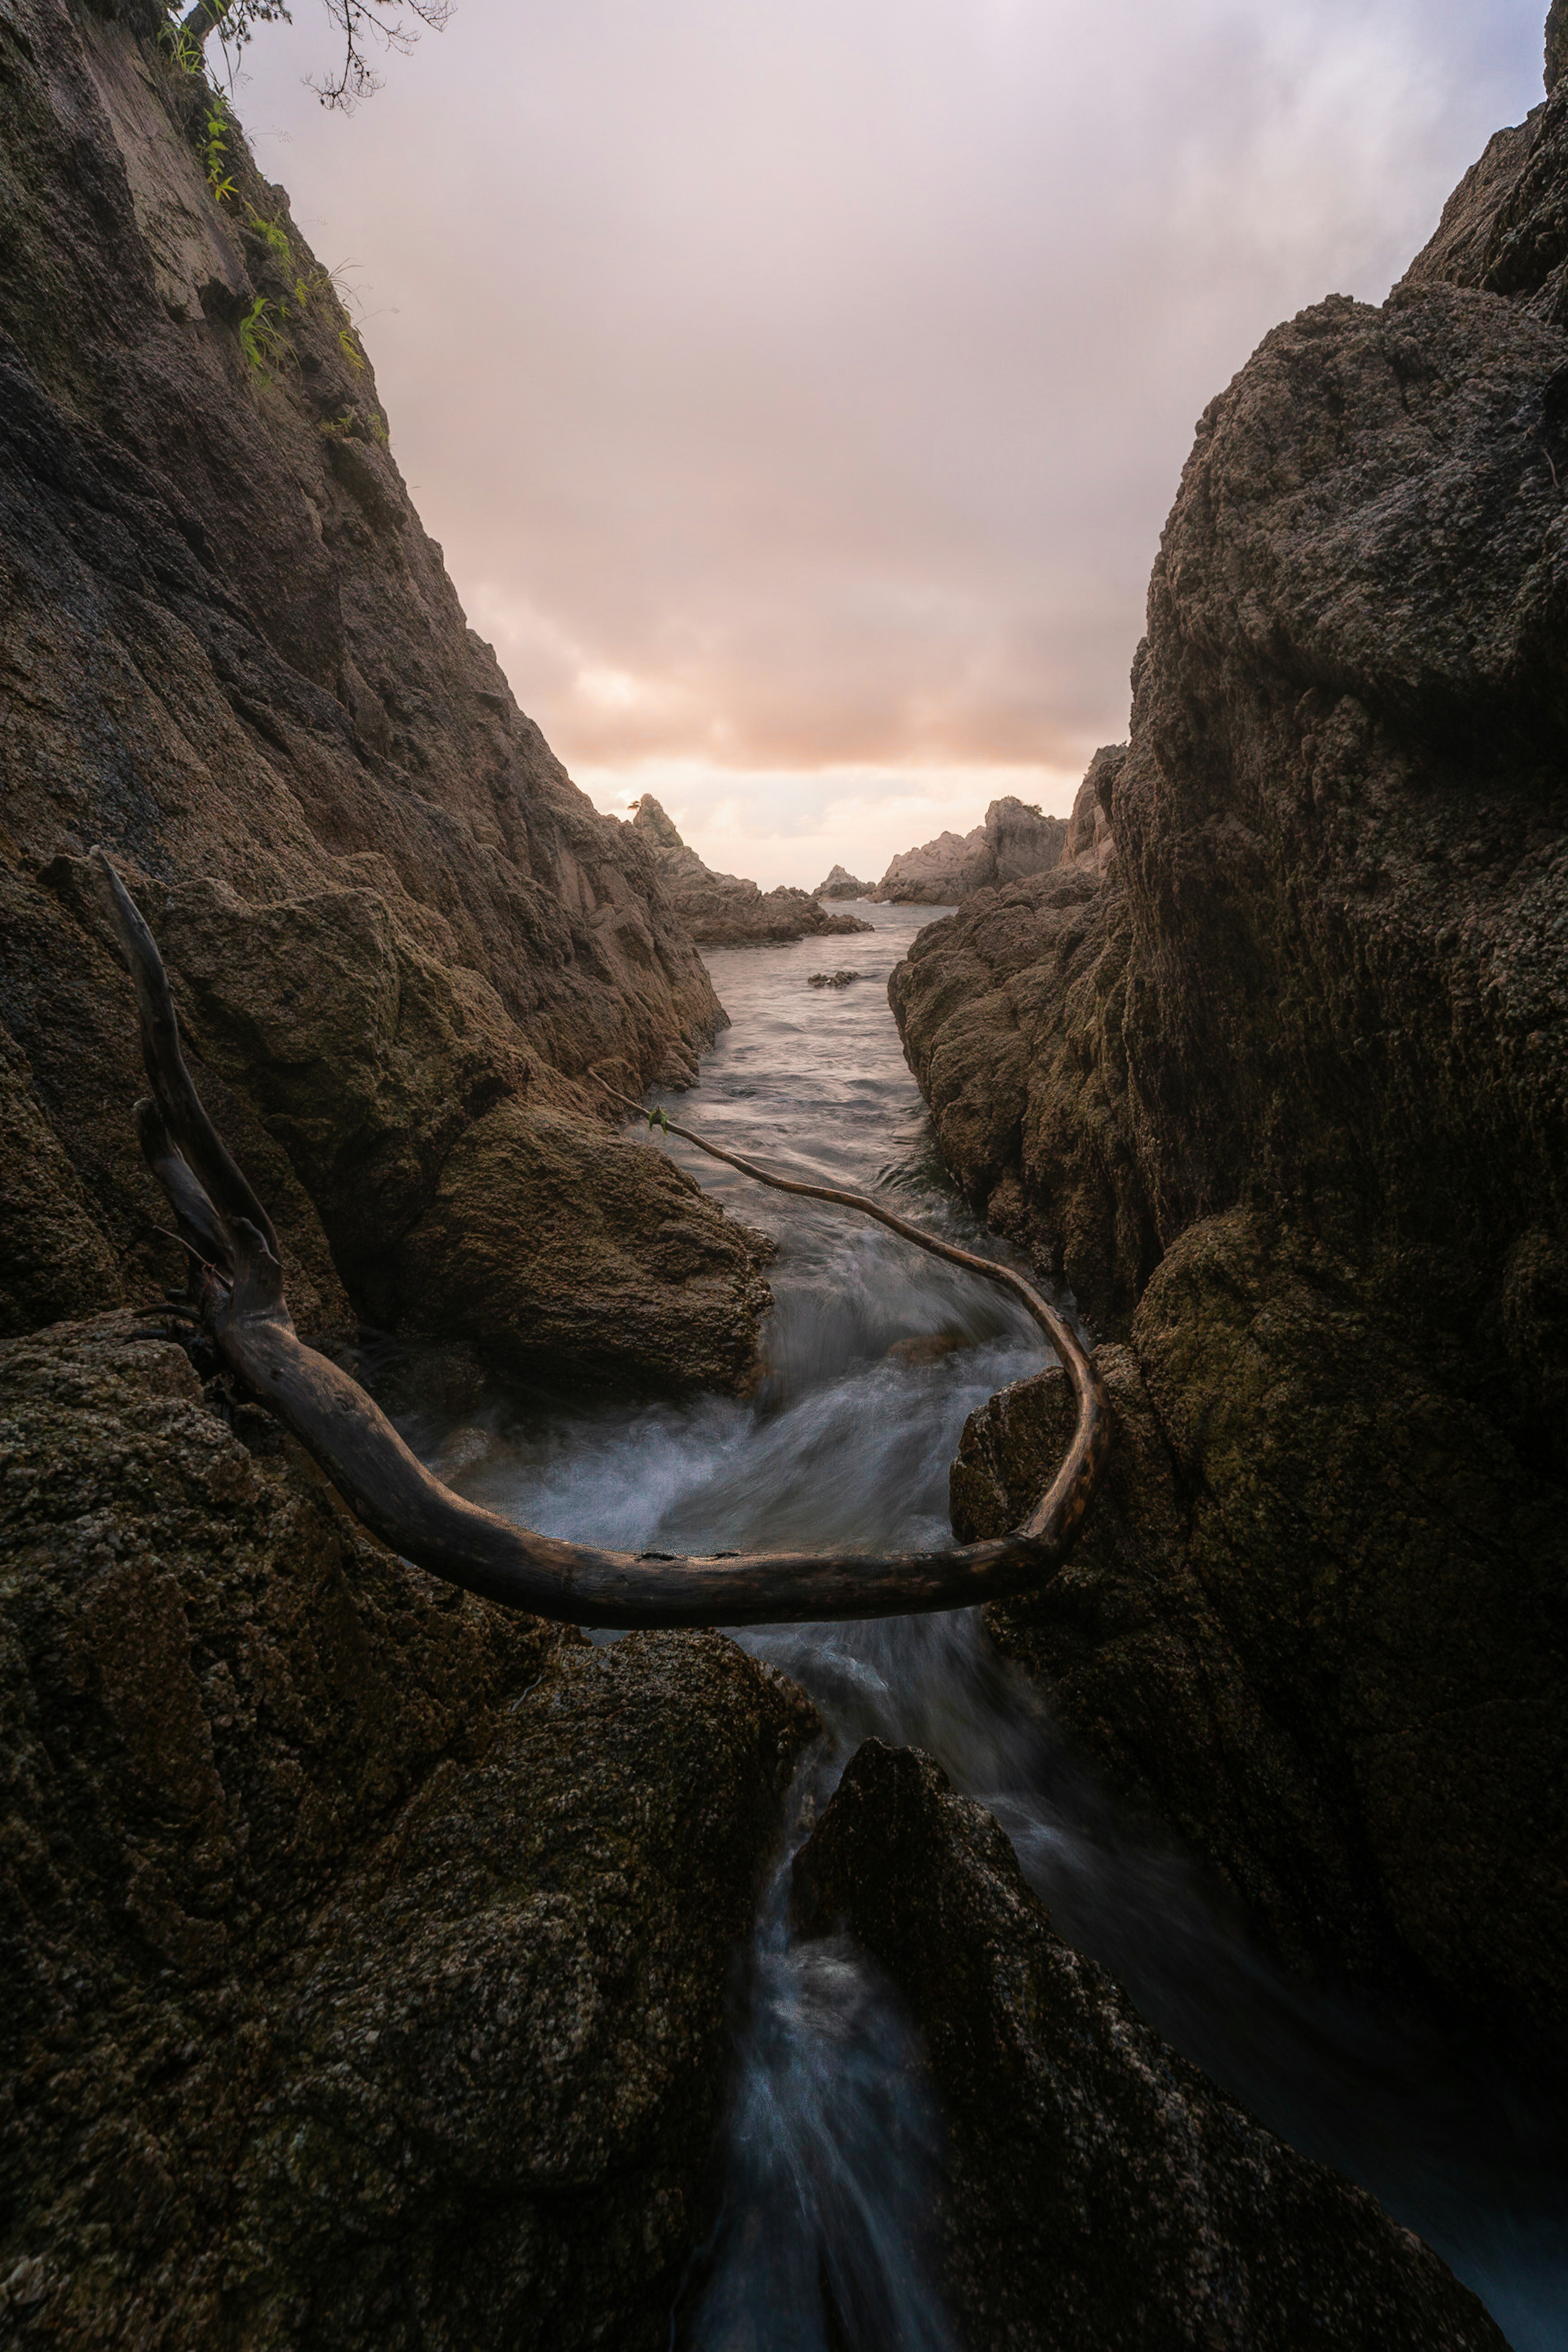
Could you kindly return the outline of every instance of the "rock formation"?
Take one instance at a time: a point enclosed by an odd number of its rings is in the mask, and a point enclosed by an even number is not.
[[[393,462],[369,362],[327,276],[229,124],[221,205],[203,167],[206,90],[155,37],[165,17],[149,0],[21,0],[0,19],[0,128],[11,188],[0,255],[0,660],[6,681],[0,912],[0,1330],[143,1296],[172,1269],[127,1116],[140,1084],[128,986],[80,884],[82,853],[102,840],[141,891],[214,1109],[279,1215],[296,1309],[319,1332],[364,1318],[410,1332],[466,1334],[497,1355],[744,1383],[766,1298],[756,1238],[723,1217],[659,1155],[606,1132],[593,1068],[634,1093],[652,1076],[678,1083],[726,1018],[642,838],[593,812],[516,705],[490,650],[471,633]],[[544,1237],[535,1265],[516,1266],[517,1231]]]
[[[947,830],[929,843],[894,857],[871,896],[875,901],[935,905],[963,903],[979,891],[1055,867],[1062,854],[1068,824],[1009,795],[991,803],[982,824],[962,837]]]
[[[874,886],[853,877],[841,864],[834,864],[827,878],[810,894],[815,898],[831,900],[870,898]]]
[[[655,798],[647,793],[635,804],[630,828],[651,845],[668,899],[696,944],[715,947],[785,944],[805,937],[864,931],[873,927],[851,916],[825,916],[814,895],[783,885],[764,894],[754,881],[713,872],[682,839],[676,827]]]
[[[725,1218],[662,1155],[615,1137],[593,1074],[679,1085],[722,1020],[652,819],[599,818],[519,710],[470,631],[391,457],[373,378],[351,322],[233,129],[218,202],[204,164],[209,96],[159,41],[152,0],[11,0],[0,16],[0,2283],[7,2342],[413,2351],[667,2342],[671,2301],[708,2208],[727,1992],[796,1758],[817,1727],[800,1696],[716,1635],[635,1637],[601,1649],[456,1595],[359,1534],[308,1461],[183,1349],[123,1310],[156,1293],[173,1265],[128,1112],[143,1089],[129,990],[85,875],[101,840],[127,872],[169,966],[204,1097],[277,1215],[301,1323],[340,1336],[359,1320],[495,1360],[743,1386],[764,1304],[762,1242]],[[1132,1321],[1113,1510],[1077,1570],[998,1627],[1128,1785],[1155,1786],[1279,1939],[1371,1971],[1409,1964],[1468,1999],[1549,2011],[1559,1851],[1550,1580],[1562,1283],[1542,1169],[1561,1164],[1560,1005],[1517,876],[1551,912],[1560,632],[1529,465],[1554,451],[1559,335],[1513,285],[1479,292],[1441,270],[1545,268],[1550,238],[1529,235],[1539,123],[1505,151],[1467,196],[1427,282],[1401,297],[1386,446],[1356,439],[1377,314],[1335,310],[1209,426],[1212,464],[1183,513],[1199,627],[1171,591],[1157,614],[1132,751],[1103,758],[1067,833],[1068,863],[993,811],[988,888],[969,929],[948,927],[898,983],[952,1155],[999,1219]],[[842,1914],[925,2020],[955,2121],[951,2275],[980,2316],[1013,2294],[1108,2326],[1133,2275],[1163,2328],[1182,2297],[1258,2341],[1322,2308],[1437,2345],[1490,2344],[1439,2266],[1181,2070],[1020,1894],[998,1836],[916,1760],[862,1757],[800,1868],[820,1921]],[[967,1437],[956,1503],[1003,1515],[1059,1407],[1050,1381],[994,1408]],[[1326,547],[1341,519],[1358,561],[1385,532],[1388,639],[1406,650],[1368,671],[1356,597],[1335,604]],[[738,937],[855,929],[803,895],[697,877]],[[1326,1037],[1362,1087],[1356,1151],[1308,1153]],[[1088,2188],[1139,2235],[1076,2261],[1074,2200]],[[1204,1020],[1234,1053],[1235,1101],[1196,1082]],[[1490,1124],[1468,1160],[1457,1147],[1481,1069]],[[1502,1153],[1490,1228],[1479,1213],[1482,1147]],[[1412,562],[1404,486],[1437,518]],[[1275,740],[1298,726],[1303,765],[1278,771]],[[1019,2231],[1019,2183],[1050,2232]],[[1479,532],[1487,583],[1460,596]]]
[[[860,1748],[794,1870],[797,1910],[808,1933],[847,1926],[891,1978],[918,2023],[940,2095],[947,2131],[947,2179],[939,2216],[948,2298],[964,2343],[1025,2352],[1301,2352],[1311,2345],[1339,2352],[1503,2352],[1501,2333],[1441,2262],[1359,2189],[1290,2151],[1158,2040],[1104,1971],[1061,1943],[1023,1879],[1008,1837],[979,1804],[956,1795],[927,1757],[870,1740]]]
[[[310,1465],[263,1413],[203,1392],[184,1354],[118,1315],[0,1346],[0,1538],[5,1638],[0,2169],[8,2344],[392,2347],[429,2344],[664,2347],[723,2086],[728,1954],[747,1931],[794,1756],[816,1723],[802,1696],[717,1635],[636,1635],[609,1649],[460,1597],[357,1535]]]
[[[1568,1665],[1556,1601],[1568,1569],[1568,774],[1562,547],[1568,460],[1568,276],[1558,224],[1568,192],[1568,87],[1499,139],[1450,201],[1436,237],[1381,309],[1333,297],[1275,331],[1203,418],[1153,573],[1128,746],[1098,754],[1076,811],[1068,861],[922,933],[889,992],[950,1163],[994,1223],[1063,1276],[1100,1329],[1131,1339],[1124,1409],[1139,1437],[1125,1543],[1104,1523],[1075,1567],[999,1630],[1035,1663],[1082,1741],[1228,1872],[1290,1952],[1567,2030]],[[960,1513],[981,1525],[1030,1444],[1030,1412],[1008,1404],[970,1433]]]

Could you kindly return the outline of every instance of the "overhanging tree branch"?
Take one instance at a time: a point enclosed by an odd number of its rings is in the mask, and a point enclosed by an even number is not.
[[[196,1273],[200,1318],[225,1366],[301,1439],[361,1523],[421,1568],[495,1601],[561,1622],[604,1627],[679,1627],[860,1618],[959,1609],[1041,1584],[1063,1560],[1088,1508],[1111,1442],[1108,1402],[1093,1361],[1063,1317],[1019,1274],[930,1235],[866,1197],[777,1175],[679,1127],[668,1129],[771,1188],[846,1206],[1012,1292],[1055,1349],[1072,1383],[1077,1411],[1073,1439],[1051,1486],[1019,1529],[993,1541],[924,1553],[714,1555],[666,1559],[564,1543],[501,1519],[454,1494],[426,1471],[366,1392],[343,1370],[298,1339],[286,1302],[278,1244],[264,1209],[207,1118],[183,1057],[174,1007],[156,943],[104,850],[94,847],[89,859],[96,887],[136,985],[143,1058],[155,1097],[135,1111],[143,1153],[171,1202]]]
[[[325,106],[347,112],[382,85],[369,59],[375,47],[407,54],[423,30],[443,30],[453,12],[455,0],[321,0],[343,38],[343,59],[333,78],[308,81]],[[293,20],[284,0],[198,0],[182,21],[181,33],[201,47],[214,31],[226,45],[244,47],[258,24]],[[405,13],[415,21],[412,26],[405,20]]]

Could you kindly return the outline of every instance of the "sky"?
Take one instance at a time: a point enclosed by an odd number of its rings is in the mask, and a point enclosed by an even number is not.
[[[652,790],[713,866],[809,888],[836,862],[874,879],[894,855],[948,827],[966,832],[1003,792],[1063,814],[1096,745],[1123,739],[1149,570],[1198,415],[1272,324],[1332,291],[1379,301],[1434,227],[1446,195],[1493,132],[1540,100],[1543,0],[461,0],[445,30],[384,61],[385,86],[350,119],[322,110],[306,82],[331,66],[333,31],[318,0],[293,0],[294,24],[264,27],[244,53],[235,101],[263,172],[287,185],[300,228],[355,289],[398,459],[471,619],[579,784],[612,814]]]

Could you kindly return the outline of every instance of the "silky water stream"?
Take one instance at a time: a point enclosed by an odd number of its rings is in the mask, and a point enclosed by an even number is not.
[[[672,2344],[699,2352],[956,2352],[924,2234],[940,2165],[940,2128],[896,2002],[852,1948],[791,1939],[783,1906],[788,1864],[857,1743],[869,1735],[925,1749],[1001,1820],[1061,1934],[1110,1968],[1155,2027],[1288,2141],[1365,2183],[1483,2295],[1518,2352],[1561,2352],[1568,2343],[1568,2169],[1558,2104],[1527,2068],[1314,1998],[1277,1974],[1223,1916],[1191,1867],[1130,1833],[1053,1734],[1039,1698],[991,1648],[977,1613],[759,1631],[737,1638],[810,1691],[831,1732],[794,1790],[784,1852],[749,1953],[722,2149],[723,2203],[712,2239],[693,2265],[672,2323]],[[766,1380],[755,1400],[571,1405],[511,1393],[454,1429],[418,1413],[402,1425],[441,1473],[477,1500],[552,1535],[664,1552],[862,1544],[913,1549],[947,1541],[946,1474],[967,1413],[1041,1362],[1039,1336],[1003,1294],[844,1212],[773,1194],[673,1141],[669,1147],[733,1213],[779,1236]],[[870,1193],[971,1248],[997,1253],[946,1179],[885,999],[885,977],[932,909],[876,907],[874,933],[780,949],[711,951],[706,961],[732,1020],[679,1114],[715,1139],[818,1180]],[[810,989],[810,974],[841,965],[861,976],[843,989]]]

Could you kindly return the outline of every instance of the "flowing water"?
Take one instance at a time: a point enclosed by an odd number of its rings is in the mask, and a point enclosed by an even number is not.
[[[723,2210],[683,2291],[671,2341],[699,2352],[955,2352],[925,2236],[940,2164],[940,2126],[895,1998],[848,1944],[795,1944],[784,1916],[786,1866],[856,1744],[867,1735],[925,1748],[1001,1820],[1061,1933],[1111,1969],[1157,2029],[1293,2145],[1357,2178],[1436,2246],[1486,2300],[1518,2352],[1560,2352],[1568,2343],[1568,2171],[1558,2099],[1528,2068],[1312,1997],[1279,1976],[1225,1917],[1192,1867],[1131,1834],[1054,1735],[1038,1697],[992,1651],[976,1613],[748,1632],[738,1638],[809,1689],[830,1728],[829,1746],[803,1771],[747,1968],[723,2150]],[[1042,1361],[1038,1334],[1002,1293],[843,1212],[768,1192],[674,1141],[667,1145],[732,1212],[779,1237],[765,1382],[754,1400],[566,1405],[511,1393],[453,1429],[427,1414],[402,1424],[430,1460],[474,1498],[552,1535],[664,1552],[843,1545],[913,1549],[949,1540],[946,1477],[966,1414]],[[946,1176],[885,1001],[885,978],[931,910],[876,907],[875,933],[781,949],[711,951],[706,960],[732,1022],[678,1109],[686,1124],[789,1171],[871,1193],[973,1249],[1004,1254],[961,1205]],[[842,966],[862,975],[841,990],[809,988],[810,974]]]

